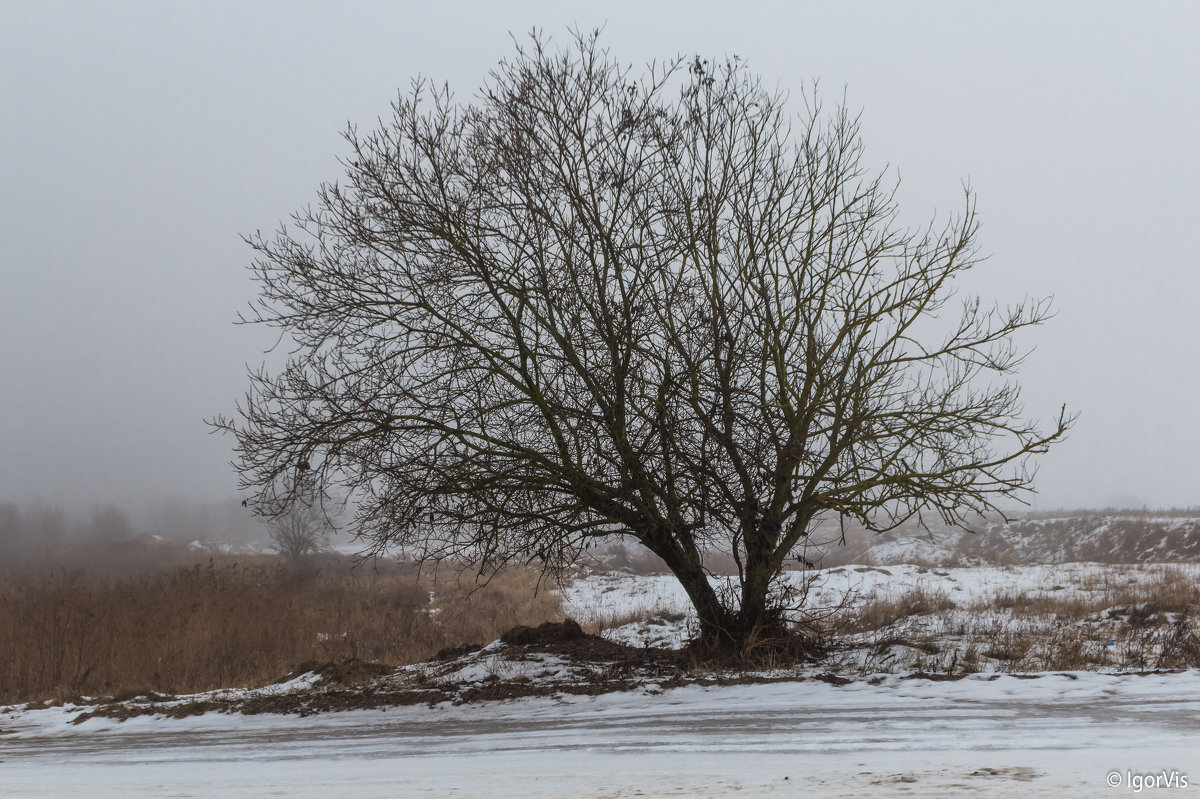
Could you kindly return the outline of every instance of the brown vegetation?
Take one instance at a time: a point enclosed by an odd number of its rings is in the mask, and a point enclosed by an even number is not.
[[[944,592],[930,590],[918,587],[898,597],[877,599],[846,611],[839,631],[849,633],[879,630],[911,617],[943,613],[954,608],[954,604]]]
[[[1105,612],[1115,618],[1123,608],[1152,606],[1163,613],[1183,613],[1190,607],[1200,609],[1200,587],[1187,572],[1177,567],[1161,568],[1153,581],[1138,581],[1130,569],[1111,569],[1095,573],[1091,580],[1080,583],[1081,593],[1061,594],[1057,591],[1042,593],[1018,592],[1002,592],[972,604],[968,609],[977,612],[998,608],[1010,610],[1016,617],[1045,616],[1065,621],[1080,620]]]
[[[1163,568],[1153,581],[1138,581],[1119,570],[1097,574],[1094,584],[1082,583],[1072,592],[1059,585],[1046,592],[1004,591],[959,607],[946,594],[919,587],[899,597],[881,598],[852,607],[831,622],[835,632],[848,647],[867,647],[873,657],[865,666],[870,670],[976,671],[1029,672],[1113,668],[1135,670],[1200,667],[1200,588],[1182,568]]]
[[[143,693],[179,693],[270,683],[304,661],[340,661],[353,658],[396,665],[420,661],[447,647],[494,640],[513,625],[538,623],[560,615],[559,598],[548,590],[537,591],[538,573],[526,570],[508,569],[480,588],[471,572],[420,573],[412,567],[381,563],[352,568],[349,558],[331,556],[309,560],[304,569],[284,567],[273,557],[218,561],[166,573],[118,579],[62,569],[0,577],[0,702]]]

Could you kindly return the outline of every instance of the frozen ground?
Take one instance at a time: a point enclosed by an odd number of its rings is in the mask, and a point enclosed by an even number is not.
[[[718,687],[689,686],[657,694],[653,689],[591,697],[541,698],[477,705],[398,708],[297,717],[211,714],[178,720],[145,717],[119,722],[99,718],[71,726],[72,709],[10,713],[0,721],[0,785],[5,796],[338,797],[421,797],[822,796],[1072,796],[1132,795],[1129,778],[1162,773],[1177,786],[1169,794],[1194,795],[1200,788],[1200,671],[1170,674],[1114,676],[1085,673],[1024,679],[1003,675],[979,675],[951,683],[891,677],[839,686],[813,681]],[[1112,790],[1104,782],[1114,770],[1123,784]]]
[[[854,565],[804,572],[785,572],[786,579],[795,586],[810,584],[810,604],[821,606],[836,605],[843,601],[860,604],[873,599],[894,598],[916,589],[945,594],[957,605],[993,600],[1004,594],[1019,593],[1085,596],[1098,595],[1120,586],[1152,583],[1171,570],[1200,580],[1200,564],[1152,564],[1118,565],[1095,563],[1067,563],[1050,565],[1016,566],[929,567],[907,564],[880,566]],[[564,596],[568,614],[581,619],[619,618],[632,611],[646,610],[671,615],[688,613],[688,600],[677,580],[669,575],[636,576],[614,572],[599,572],[569,583]]]
[[[785,580],[805,599],[796,599],[798,607],[823,615],[831,607],[849,611],[875,601],[897,599],[918,594],[944,604],[933,613],[904,622],[886,631],[942,643],[940,657],[901,656],[889,662],[862,662],[862,652],[848,653],[866,670],[940,669],[965,638],[978,639],[999,631],[1009,633],[1028,627],[1045,628],[1060,623],[1052,618],[1035,620],[1001,609],[1015,597],[1046,597],[1056,601],[1077,599],[1097,605],[1096,619],[1072,620],[1087,644],[1102,648],[1113,633],[1106,622],[1107,603],[1173,576],[1193,584],[1200,582],[1200,564],[1134,564],[1068,563],[1031,566],[982,566],[933,568],[909,564],[878,566],[853,565],[813,571],[785,573]],[[693,621],[687,596],[672,575],[634,575],[603,571],[578,578],[564,589],[565,613],[584,624],[599,627],[607,638],[638,646],[678,647],[688,638]],[[1091,654],[1094,661],[1108,660],[1116,671],[1132,667],[1114,651]],[[870,649],[880,636],[864,634],[857,643]],[[730,579],[713,578],[719,590],[731,590]],[[1005,664],[980,662],[983,671]],[[843,658],[840,668],[852,666]]]
[[[643,673],[636,689],[590,696],[561,691],[562,685],[595,677],[596,665],[510,651],[498,643],[454,661],[408,667],[385,679],[432,692],[440,685],[487,685],[495,679],[542,683],[552,694],[507,701],[425,704],[299,715],[210,713],[178,719],[146,714],[123,721],[98,716],[73,724],[89,707],[10,708],[0,713],[0,797],[356,797],[580,797],[590,799],[640,796],[737,797],[1051,796],[1082,797],[1139,795],[1149,779],[1162,785],[1153,795],[1200,794],[1200,670],[1148,674],[1052,673],[1033,676],[982,672],[947,681],[902,673],[872,674],[848,666],[852,681],[822,681],[825,663],[793,671],[785,682],[665,688]],[[814,579],[809,594],[815,602],[857,604],[922,591],[949,597],[959,609],[1017,592],[1088,598],[1113,595],[1115,587],[1152,583],[1169,567],[1070,564],[1048,567],[930,569],[916,566],[844,567],[790,579]],[[671,578],[596,574],[578,580],[566,589],[567,612],[585,622],[600,622],[614,641],[678,645],[689,624],[685,600]],[[243,694],[271,697],[314,690],[320,681],[310,673],[283,684]],[[1197,566],[1176,567],[1188,580],[1200,578]],[[240,692],[215,692],[205,697],[236,696]]]

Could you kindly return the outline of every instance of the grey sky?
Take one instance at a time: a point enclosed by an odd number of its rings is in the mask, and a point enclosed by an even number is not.
[[[230,321],[253,293],[239,234],[269,227],[312,198],[320,181],[338,177],[339,134],[349,120],[369,125],[417,72],[448,82],[467,99],[493,64],[513,50],[509,36],[537,26],[562,40],[569,26],[607,25],[604,39],[618,58],[635,64],[676,54],[740,54],[769,82],[797,92],[818,77],[825,97],[862,108],[867,158],[899,169],[904,210],[912,222],[958,208],[964,179],[978,191],[987,261],[968,288],[1002,301],[1053,293],[1059,316],[1026,340],[1038,348],[1021,375],[1029,414],[1050,418],[1062,401],[1084,413],[1069,441],[1041,461],[1039,508],[1137,501],[1153,505],[1199,505],[1200,274],[1194,240],[1200,215],[1200,6],[1192,3],[735,3],[188,3],[13,3],[0,11],[0,500],[81,506],[105,500],[137,506],[170,495],[207,502],[233,493],[228,440],[208,435],[201,419],[230,409],[245,387],[244,364],[262,360],[268,331],[234,327]]]

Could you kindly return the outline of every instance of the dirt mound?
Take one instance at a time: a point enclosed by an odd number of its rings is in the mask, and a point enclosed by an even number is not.
[[[548,622],[534,628],[518,626],[506,633],[500,640],[517,651],[516,659],[533,658],[542,654],[554,655],[575,663],[604,664],[608,677],[620,679],[646,673],[675,673],[691,665],[684,651],[632,646],[585,633],[575,621],[568,619],[560,623]]]
[[[316,673],[324,684],[350,686],[361,685],[394,672],[394,667],[386,664],[364,661],[353,658],[345,661],[307,661],[297,666],[274,683],[277,684],[284,683],[308,673]]]
[[[577,640],[588,637],[577,622],[571,619],[567,619],[562,622],[546,622],[535,628],[522,625],[517,625],[502,635],[500,641],[511,646],[539,646]]]
[[[351,659],[346,661],[326,663],[315,669],[325,683],[349,686],[365,684],[392,673],[393,667],[386,664],[362,661],[358,659]]]
[[[483,648],[482,645],[472,643],[448,647],[443,648],[436,653],[433,659],[442,662],[455,660],[466,655],[476,652]]]

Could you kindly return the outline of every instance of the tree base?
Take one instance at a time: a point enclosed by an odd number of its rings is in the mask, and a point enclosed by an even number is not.
[[[819,660],[828,652],[820,636],[813,632],[794,628],[783,622],[776,622],[746,626],[726,625],[720,628],[702,628],[700,636],[688,646],[687,651],[696,662],[723,667],[758,669],[776,668]]]

